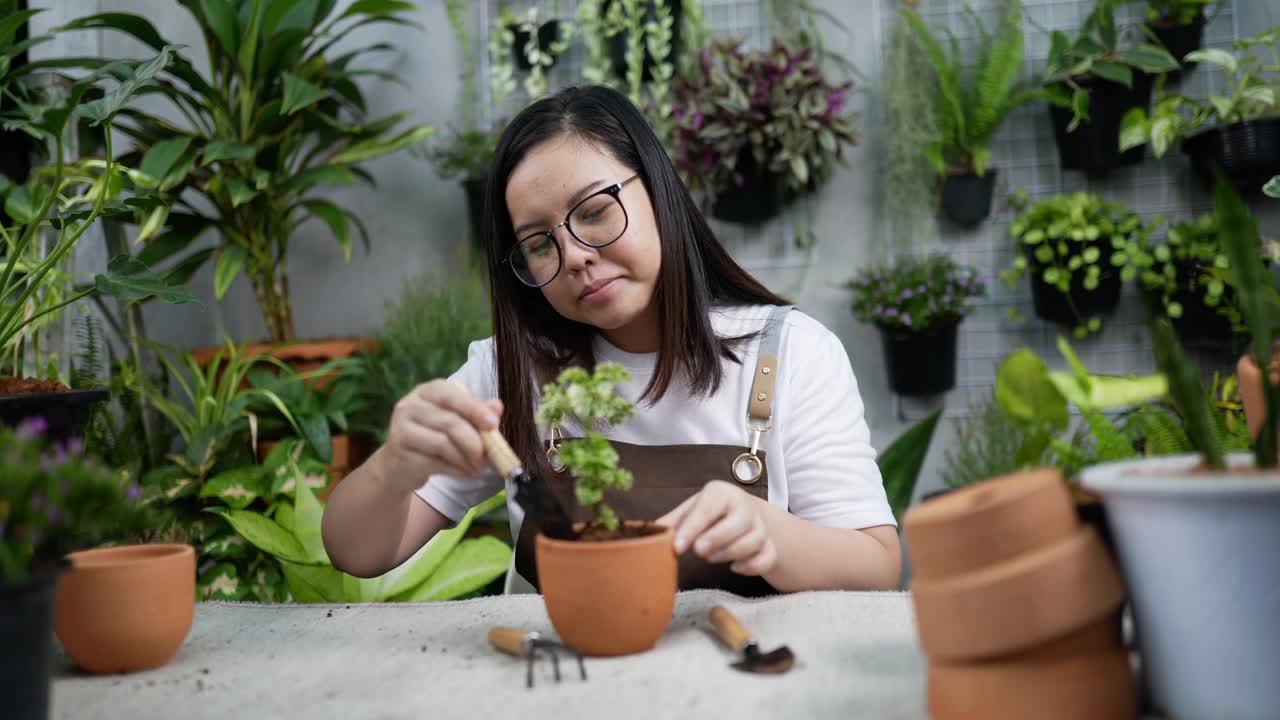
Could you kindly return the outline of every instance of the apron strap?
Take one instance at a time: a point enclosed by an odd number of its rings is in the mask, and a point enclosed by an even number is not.
[[[763,329],[748,409],[749,423],[758,423],[757,427],[767,428],[771,423],[774,384],[777,376],[778,357],[784,318],[794,308],[788,304],[774,307],[766,321]]]

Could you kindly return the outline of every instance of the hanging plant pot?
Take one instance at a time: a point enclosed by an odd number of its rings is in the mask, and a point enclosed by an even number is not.
[[[954,388],[956,380],[957,330],[959,324],[957,320],[938,324],[917,332],[902,329],[879,326],[890,389],[896,394],[908,397],[929,396],[942,394]]]
[[[1280,172],[1280,116],[1234,123],[1205,130],[1187,139],[1182,145],[1182,150],[1190,158],[1193,170],[1206,188],[1212,188],[1215,168],[1219,166],[1242,194],[1257,194],[1269,179]]]
[[[1075,271],[1067,294],[1062,293],[1057,286],[1047,283],[1043,278],[1043,267],[1032,258],[1027,260],[1034,269],[1030,274],[1034,308],[1037,316],[1046,321],[1065,326],[1072,327],[1085,323],[1090,319],[1108,316],[1113,313],[1118,304],[1122,285],[1119,272],[1103,264],[1098,286],[1091,290],[1083,286],[1083,272]]]
[[[466,199],[473,243],[477,249],[483,250],[482,228],[485,194],[487,178],[470,178],[462,181],[464,191]]]
[[[45,434],[51,442],[64,443],[74,437],[83,437],[86,426],[97,403],[108,400],[110,395],[106,389],[69,390],[55,382],[12,377],[0,379],[0,422],[11,428],[27,418],[41,417],[49,424]]]
[[[528,58],[525,51],[530,39],[530,32],[519,25],[509,26],[514,34],[512,53],[515,64],[521,71],[529,71],[533,67]],[[551,57],[551,63],[549,67],[554,67],[557,58],[550,54],[550,46],[560,39],[560,20],[552,19],[540,25],[537,31],[537,42],[540,50]]]
[[[1225,288],[1217,306],[1210,306],[1204,301],[1205,290],[1196,282],[1202,271],[1196,263],[1188,261],[1175,263],[1177,288],[1170,297],[1182,307],[1182,315],[1177,318],[1171,318],[1171,322],[1180,339],[1186,344],[1221,347],[1229,343],[1235,335],[1230,319],[1218,312],[1222,307],[1231,305],[1234,301],[1234,292],[1229,286]]]
[[[1180,64],[1183,71],[1193,70],[1197,63],[1193,61],[1187,62],[1182,60],[1187,54],[1201,48],[1203,43],[1203,35],[1207,19],[1201,14],[1192,23],[1179,25],[1167,20],[1161,20],[1149,25],[1152,32],[1160,42]]]
[[[3,700],[5,718],[12,720],[46,720],[48,713],[51,665],[53,650],[54,603],[58,571],[36,572],[30,581],[17,585],[0,584],[0,696]]]
[[[1088,91],[1090,120],[1082,123],[1072,132],[1066,132],[1073,116],[1071,110],[1051,105],[1050,112],[1062,169],[1073,169],[1094,173],[1141,163],[1144,157],[1145,145],[1123,152],[1119,150],[1120,127],[1124,115],[1133,108],[1149,108],[1151,77],[1144,73],[1135,71],[1131,88],[1093,76],[1078,78],[1077,82]]]
[[[736,164],[735,175],[741,179],[741,184],[732,184],[714,197],[711,212],[712,216],[729,222],[752,225],[764,222],[777,216],[783,208],[782,178],[779,174],[760,168],[749,149],[743,149]]]
[[[997,171],[989,167],[982,177],[971,171],[951,171],[944,181],[942,195],[942,208],[947,217],[955,223],[966,226],[976,226],[990,215]]]
[[[665,61],[674,64],[677,57],[680,44],[683,9],[683,0],[640,0],[645,9],[642,25],[658,21],[657,8],[658,3],[665,5],[672,18],[672,31],[671,47]],[[625,79],[627,75],[627,52],[630,42],[629,31],[624,29],[609,38],[610,57],[614,73],[618,78]],[[658,61],[650,54],[645,40],[643,53],[642,82],[647,83],[653,80],[653,70]],[[606,0],[601,10],[602,15],[607,15],[614,0]]]

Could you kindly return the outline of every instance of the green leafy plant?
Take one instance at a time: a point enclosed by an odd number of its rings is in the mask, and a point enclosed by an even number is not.
[[[299,372],[290,367],[254,366],[247,371],[246,378],[252,388],[263,391],[260,395],[253,396],[246,409],[257,419],[256,436],[262,439],[279,439],[293,436],[303,441],[310,454],[325,464],[333,463],[332,437],[352,430],[351,419],[364,411],[364,401],[359,391],[365,377],[363,355],[330,360],[313,371]],[[287,412],[280,411],[277,400]]]
[[[1144,108],[1134,108],[1125,115],[1121,125],[1120,147],[1125,150],[1149,143],[1155,157],[1163,157],[1168,149],[1201,128],[1210,125],[1222,126],[1256,119],[1280,112],[1280,27],[1274,27],[1255,36],[1235,41],[1235,54],[1219,49],[1201,49],[1188,54],[1186,60],[1211,64],[1223,69],[1226,79],[1225,92],[1200,99],[1176,93],[1161,93],[1149,116]]]
[[[212,510],[234,528],[238,538],[277,562],[287,585],[290,599],[299,603],[342,602],[443,601],[475,596],[508,570],[512,549],[492,536],[465,537],[475,520],[506,504],[503,491],[471,508],[456,526],[439,532],[416,553],[394,570],[376,578],[356,578],[334,569],[325,551],[320,531],[324,505],[313,494],[308,483],[298,480],[304,473],[295,465],[285,467],[297,490],[292,497],[281,497],[263,510],[224,508]]]
[[[1020,0],[1008,0],[995,35],[991,35],[978,17],[969,8],[969,13],[980,39],[978,48],[981,56],[974,64],[959,52],[959,45],[949,28],[945,32],[949,42],[950,54],[911,7],[903,7],[902,12],[914,28],[932,63],[937,85],[935,111],[938,124],[938,136],[930,140],[922,149],[940,175],[952,170],[984,175],[991,155],[991,141],[1006,116],[1019,106],[1043,96],[1043,91],[1018,81],[1023,59],[1022,5]]]
[[[1170,228],[1164,241],[1149,248],[1128,253],[1139,272],[1138,277],[1143,289],[1157,298],[1163,314],[1174,319],[1182,317],[1184,309],[1175,297],[1181,290],[1198,296],[1201,302],[1229,320],[1234,328],[1240,325],[1240,314],[1227,290],[1226,283],[1218,275],[1229,270],[1229,260],[1219,241],[1219,231],[1215,216],[1210,212],[1190,220],[1175,224]]]
[[[126,473],[114,471],[83,452],[83,444],[77,439],[64,446],[49,443],[44,434],[48,423],[42,418],[31,418],[14,427],[0,428],[0,584],[13,585],[27,581],[33,574],[52,570],[68,552],[154,528],[158,516],[143,500],[140,486]]]
[[[1026,423],[1016,422],[1003,411],[992,395],[970,414],[957,420],[954,443],[947,448],[941,473],[943,484],[952,489],[972,484],[1020,470],[1025,466],[1036,466],[1045,463],[1044,455],[1023,457],[1019,462],[1019,454],[1028,442],[1031,431]]]
[[[1264,193],[1268,196],[1274,198],[1280,198],[1280,175],[1277,175],[1270,180],[1263,188]]]
[[[1009,228],[1020,249],[1012,268],[1000,273],[1010,289],[1026,274],[1033,272],[1063,295],[1077,320],[1074,330],[1075,337],[1084,337],[1102,328],[1100,318],[1083,318],[1071,297],[1072,289],[1094,290],[1098,288],[1105,274],[1119,272],[1123,281],[1133,280],[1139,270],[1129,257],[1129,251],[1147,247],[1151,227],[1136,214],[1095,194],[1082,192],[1052,196],[1031,204],[1024,190],[1011,197],[1011,207],[1020,212]]]
[[[893,441],[877,459],[890,507],[901,529],[903,515],[910,503],[943,410],[939,409],[911,426]]]
[[[1149,22],[1170,25],[1187,25],[1204,16],[1210,8],[1218,4],[1218,0],[1146,0],[1146,17]]]
[[[1115,19],[1116,0],[1099,0],[1074,41],[1061,31],[1053,31],[1046,69],[1046,98],[1056,106],[1072,110],[1073,116],[1066,130],[1073,131],[1082,123],[1090,121],[1090,94],[1081,80],[1094,77],[1132,88],[1135,71],[1154,75],[1177,70],[1180,64],[1165,49],[1146,43],[1130,43],[1130,28],[1118,28]]]
[[[909,258],[900,260],[892,266],[868,269],[858,274],[846,286],[854,292],[852,311],[857,321],[884,327],[918,331],[959,321],[971,311],[973,301],[985,296],[986,288],[974,268],[960,265],[946,255],[936,254],[921,258]]]
[[[441,142],[432,145],[426,153],[442,180],[459,177],[463,180],[476,180],[484,178],[489,170],[500,133],[496,130],[457,130],[444,137]]]
[[[1197,449],[1187,432],[1188,420],[1178,404],[1167,399],[1163,402],[1146,404],[1139,407],[1130,415],[1126,427],[1126,432],[1135,439],[1135,445],[1143,456],[1175,455],[1193,452]],[[1216,372],[1213,381],[1206,391],[1206,400],[1211,411],[1210,417],[1212,430],[1223,452],[1248,451],[1252,444],[1240,397],[1238,378],[1234,374],[1222,379]],[[1190,403],[1189,408],[1195,408],[1197,403]]]
[[[815,62],[812,48],[789,47],[776,42],[768,52],[745,52],[735,40],[719,40],[702,51],[696,73],[675,83],[673,160],[693,191],[714,195],[744,183],[744,156],[760,171],[779,175],[784,192],[792,197],[812,191],[826,181],[843,157],[843,146],[859,142],[856,115],[845,110],[852,83],[830,85]]]
[[[571,418],[583,428],[584,437],[561,441],[557,447],[557,457],[575,477],[575,496],[580,505],[590,508],[598,525],[610,531],[616,530],[620,524],[617,515],[604,501],[604,491],[609,490],[625,491],[631,488],[633,478],[629,470],[617,467],[618,453],[597,428],[603,424],[614,425],[630,417],[634,411],[634,405],[617,394],[615,384],[630,381],[630,375],[621,364],[607,362],[597,364],[593,373],[577,366],[562,370],[555,382],[544,386],[540,405],[537,412],[537,423],[545,428],[559,427]]]
[[[364,94],[356,82],[366,75],[394,81],[392,73],[355,66],[370,55],[394,49],[386,43],[350,44],[353,29],[388,24],[413,25],[406,15],[416,6],[397,0],[358,1],[338,12],[333,0],[223,0],[216,2],[181,1],[204,39],[208,72],[202,72],[179,52],[153,86],[175,112],[163,115],[132,110],[117,127],[134,141],[134,153],[141,157],[137,183],[160,200],[139,210],[140,237],[154,262],[173,260],[198,267],[215,255],[214,292],[220,300],[241,271],[248,276],[274,343],[295,340],[286,258],[300,226],[313,218],[327,227],[338,241],[345,261],[350,259],[352,224],[368,248],[368,234],[357,216],[316,192],[323,186],[374,181],[361,164],[423,141],[434,129],[420,124],[397,131],[407,113],[369,119]],[[157,50],[167,45],[149,19],[128,13],[103,13],[76,20],[63,30],[117,30]],[[198,247],[198,238],[209,229],[217,231],[212,246]],[[84,64],[106,70],[119,66],[105,60],[84,60]],[[348,41],[340,55],[334,48],[339,41]],[[160,245],[160,229],[169,228]]]

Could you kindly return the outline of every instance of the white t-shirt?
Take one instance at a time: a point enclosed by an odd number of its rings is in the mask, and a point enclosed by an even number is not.
[[[763,434],[760,443],[766,454],[769,502],[820,525],[854,529],[896,524],[889,506],[864,415],[864,408],[847,353],[838,338],[820,323],[796,309],[791,311],[783,324],[774,394],[772,430]],[[714,394],[693,399],[679,373],[656,405],[638,404],[634,416],[603,433],[610,439],[641,445],[722,444],[750,446],[751,437],[745,425],[759,339],[738,345],[739,364],[725,359],[722,383]],[[433,475],[417,492],[421,498],[456,523],[469,508],[504,488],[502,478],[494,471],[467,477]],[[478,399],[497,398],[497,378],[493,337],[470,344],[467,362],[450,378],[464,383]],[[656,353],[635,354],[623,351],[597,336],[594,348],[598,362],[613,361],[627,367],[633,381],[619,386],[619,393],[634,403],[644,391],[656,365]],[[722,338],[760,332],[773,306],[738,306],[712,310],[712,327]],[[524,512],[514,501],[514,488],[506,488],[512,534],[517,537]],[[566,435],[579,434],[580,428],[561,427]],[[728,467],[721,479],[732,480]]]

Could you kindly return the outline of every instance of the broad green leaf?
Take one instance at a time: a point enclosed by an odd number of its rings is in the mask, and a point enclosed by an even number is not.
[[[240,48],[240,30],[235,5],[229,0],[201,0],[205,15],[214,33],[225,52],[226,56],[235,58]]]
[[[196,153],[186,153],[177,162],[160,183],[159,190],[163,192],[173,189],[185,181],[196,160]]]
[[[1151,125],[1151,132],[1152,150],[1157,158],[1163,157],[1167,152],[1170,146],[1176,141],[1178,133],[1173,120],[1163,116],[1155,119]]]
[[[219,252],[215,266],[215,296],[219,301],[223,298],[234,280],[240,272],[247,256],[246,250],[238,245],[224,245]]]
[[[296,535],[296,528],[295,511],[292,505],[287,502],[282,502],[277,504],[273,518],[281,527]]]
[[[1280,175],[1277,175],[1269,180],[1263,188],[1263,192],[1270,197],[1275,198],[1280,198]]]
[[[1132,69],[1127,65],[1120,63],[1104,61],[1099,61],[1093,64],[1093,72],[1104,79],[1121,84],[1127,87],[1132,86],[1133,76]]]
[[[207,511],[223,516],[238,533],[257,548],[282,560],[309,565],[315,564],[297,538],[274,521],[258,513],[244,510],[231,510],[211,509]]]
[[[236,601],[243,599],[245,592],[234,564],[227,562],[221,562],[210,567],[200,574],[197,584],[201,591],[201,598],[208,600]]]
[[[110,90],[100,99],[79,105],[75,109],[74,114],[92,120],[92,125],[96,126],[110,119],[135,95],[144,89],[154,84],[154,79],[170,62],[173,55],[182,46],[168,45],[161,49],[160,54],[151,59],[136,65],[129,77]]]
[[[344,602],[354,602],[359,603],[376,601],[380,599],[378,594],[379,582],[378,578],[360,578],[350,575],[342,574],[343,598]]]
[[[339,19],[357,15],[376,16],[387,16],[405,12],[411,12],[417,8],[413,3],[402,0],[357,0],[344,12],[340,15]]]
[[[324,221],[329,227],[338,241],[343,252],[344,263],[349,263],[351,258],[351,247],[346,216],[342,210],[335,205],[327,201],[317,200],[303,202],[304,207],[314,216]]]
[[[300,603],[335,603],[344,601],[343,584],[344,574],[330,566],[303,565],[282,560],[280,563],[290,592],[294,601]]]
[[[420,142],[435,132],[435,128],[428,126],[417,126],[404,132],[393,138],[385,140],[371,139],[355,143],[345,148],[327,162],[331,165],[357,163],[385,155]]]
[[[292,29],[306,29],[309,25],[311,16],[315,9],[315,0],[306,0],[299,5],[300,0],[272,0],[269,4],[262,23],[262,33],[264,37],[271,37],[278,31],[284,31]]]
[[[11,13],[8,17],[0,18],[0,46],[7,49],[14,38],[19,27],[23,26],[33,16],[45,10],[41,8],[29,9],[13,12],[16,8],[10,7]]]
[[[244,203],[252,199],[259,194],[258,190],[236,177],[226,177],[225,181],[230,192],[232,203],[232,207],[238,207]]]
[[[1222,68],[1230,75],[1234,75],[1238,69],[1238,59],[1231,53],[1223,50],[1212,48],[1204,48],[1188,53],[1184,58],[1187,62],[1204,63],[1215,65]]]
[[[127,302],[141,302],[154,297],[170,304],[180,304],[198,301],[185,285],[174,283],[168,278],[150,271],[148,267],[135,258],[125,255],[120,255],[109,261],[107,274],[95,275],[95,286],[99,292]]]
[[[241,70],[245,76],[253,77],[255,68],[256,55],[263,13],[263,0],[251,0],[249,12],[249,23],[239,48],[238,59]]]
[[[263,484],[259,467],[251,465],[233,469],[219,474],[206,481],[200,492],[200,497],[217,497],[233,509],[242,510],[263,494]]]
[[[207,165],[214,162],[227,159],[244,161],[253,160],[256,152],[252,146],[241,143],[218,140],[208,142],[203,153],[202,165]]]
[[[1005,414],[1019,422],[1031,424],[1043,423],[1059,431],[1065,429],[1070,421],[1066,400],[1049,379],[1047,367],[1042,359],[1032,351],[1024,349],[1014,353],[1002,363],[997,371],[995,392],[996,400]]]
[[[332,462],[332,442],[328,418],[324,414],[313,413],[300,415],[297,419],[301,433],[308,445],[320,461],[327,464]]]
[[[284,87],[284,97],[281,112],[285,115],[290,115],[297,111],[324,99],[328,94],[325,89],[297,77],[290,73],[285,73],[283,77]]]
[[[147,215],[146,219],[140,227],[139,233],[135,242],[142,243],[146,242],[164,227],[170,211],[170,206],[166,204],[162,204],[152,209]]]
[[[300,190],[321,183],[330,183],[351,184],[357,182],[358,178],[348,168],[332,165],[326,165],[307,170],[289,179],[284,186],[286,190]]]
[[[315,497],[308,482],[298,482],[295,478],[296,486],[294,509],[294,534],[311,561],[317,563],[330,563],[322,541],[321,529],[323,507]],[[296,478],[305,478],[298,466],[291,462],[290,467]]]
[[[227,558],[241,555],[245,548],[250,547],[249,543],[237,533],[230,530],[217,538],[203,542],[201,549],[203,555],[216,558]]]
[[[501,576],[509,567],[512,551],[505,543],[491,536],[483,536],[463,540],[431,576],[408,597],[409,601],[443,601],[452,600],[485,587]]]
[[[159,185],[166,177],[176,161],[180,158],[187,149],[191,141],[191,137],[179,137],[154,143],[145,153],[138,169],[152,180],[151,186]]]
[[[37,221],[39,213],[43,205],[48,199],[48,189],[42,183],[31,181],[13,189],[5,200],[5,211],[12,219],[21,224],[29,224]]]
[[[506,494],[503,490],[469,510],[455,527],[439,532],[417,552],[401,565],[382,576],[383,584],[382,596],[392,600],[404,599],[413,591],[420,586],[435,572],[442,562],[458,545],[475,519],[483,516],[506,502]]]
[[[942,412],[941,408],[903,432],[887,447],[878,459],[884,486],[892,512],[901,525],[902,515],[910,503],[922,468],[926,459],[936,427]]]
[[[1179,63],[1164,49],[1148,44],[1144,44],[1122,50],[1119,54],[1120,60],[1150,74],[1156,74],[1175,71],[1179,68]]]

